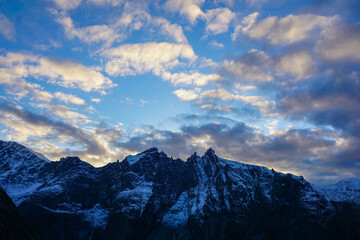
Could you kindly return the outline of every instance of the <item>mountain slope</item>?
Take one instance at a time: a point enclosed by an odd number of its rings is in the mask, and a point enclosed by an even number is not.
[[[13,240],[26,240],[37,239],[32,231],[28,225],[24,220],[19,214],[14,204],[2,188],[0,188],[0,239]]]
[[[321,193],[328,199],[335,202],[352,202],[358,204],[360,204],[360,179],[352,178],[348,179],[345,179],[335,184],[327,186],[316,186],[315,188]]]
[[[17,168],[0,168],[0,176],[7,176],[11,173],[23,173],[22,177],[13,179],[0,178],[0,185],[7,189],[20,186],[27,186],[32,191],[22,191],[21,195],[14,191],[10,191],[9,196],[19,205],[18,209],[35,230],[39,236],[45,239],[57,238],[62,239],[202,239],[320,239],[339,235],[338,239],[352,239],[360,236],[360,228],[356,224],[360,218],[355,214],[350,217],[348,224],[356,226],[349,230],[338,220],[348,215],[347,211],[356,210],[358,205],[343,206],[330,201],[302,177],[281,173],[262,167],[225,160],[218,157],[211,148],[201,157],[195,153],[185,161],[170,158],[164,153],[153,147],[135,156],[128,156],[121,162],[114,162],[100,168],[95,168],[76,157],[69,157],[50,163],[33,155],[30,150],[27,154],[18,145],[11,143],[1,145],[9,152],[6,159],[0,157],[0,164],[8,162]],[[21,155],[15,153],[18,149],[22,150]]]

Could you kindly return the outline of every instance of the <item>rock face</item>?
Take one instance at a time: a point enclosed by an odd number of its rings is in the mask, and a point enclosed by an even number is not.
[[[111,163],[101,168],[96,168],[76,157],[67,157],[55,162],[48,162],[17,143],[0,142],[0,166],[8,166],[0,169],[0,184],[18,206],[20,212],[42,239],[360,239],[359,205],[354,201],[337,202],[330,199],[301,177],[281,173],[261,167],[220,159],[211,148],[201,157],[195,153],[185,162],[179,159],[172,159],[155,148],[151,148],[137,155],[126,157],[123,161]]]
[[[9,197],[1,187],[0,190],[0,239],[13,240],[28,240],[37,239],[26,222],[24,220],[19,214],[16,207]]]

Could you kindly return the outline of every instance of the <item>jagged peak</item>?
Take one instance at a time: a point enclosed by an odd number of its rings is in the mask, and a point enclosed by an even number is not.
[[[205,152],[204,156],[210,156],[215,157],[216,156],[215,151],[211,148],[210,148]]]
[[[143,153],[158,153],[158,149],[156,147],[152,147],[142,152]]]

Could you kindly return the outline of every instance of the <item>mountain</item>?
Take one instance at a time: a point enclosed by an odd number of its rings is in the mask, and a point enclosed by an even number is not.
[[[16,207],[9,197],[1,187],[0,190],[0,239],[13,240],[33,240],[37,239],[33,232],[24,220],[19,214]]]
[[[164,153],[155,148],[151,148],[137,155],[127,157],[121,162],[117,161],[100,168],[96,168],[76,157],[68,157],[52,162],[48,162],[20,144],[9,142],[0,142],[0,184],[18,206],[18,210],[42,239],[360,239],[360,206],[354,201],[335,202],[316,187],[307,182],[303,177],[280,173],[266,168],[227,160],[219,158],[211,148],[201,157],[195,153],[185,161],[170,158]]]
[[[327,186],[316,186],[316,189],[321,193],[328,199],[335,202],[352,202],[360,205],[360,179],[350,178],[349,179],[345,179],[335,184]]]

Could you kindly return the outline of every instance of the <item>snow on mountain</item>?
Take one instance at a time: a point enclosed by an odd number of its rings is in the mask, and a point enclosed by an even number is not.
[[[38,157],[38,154],[26,147],[19,144],[15,142],[0,141],[0,184],[7,193],[12,199],[16,205],[17,205],[34,193],[37,189],[43,183],[39,182],[38,175],[39,170],[49,161]]]
[[[185,232],[173,234],[185,234],[184,239],[197,237],[203,239],[216,238],[228,234],[248,234],[261,238],[267,234],[268,229],[282,228],[305,238],[318,233],[314,230],[307,232],[298,232],[296,225],[306,225],[308,229],[322,229],[321,223],[334,216],[335,208],[329,200],[334,200],[329,194],[345,196],[353,201],[359,194],[359,184],[354,180],[326,188],[322,187],[314,187],[302,177],[277,172],[264,167],[240,163],[219,158],[211,148],[201,157],[195,153],[185,161],[170,158],[164,153],[155,148],[151,148],[139,154],[127,157],[121,162],[114,162],[100,168],[96,168],[76,157],[66,157],[59,161],[47,162],[20,144],[0,141],[0,184],[7,192],[29,221],[40,222],[46,227],[37,230],[45,239],[49,236],[56,236],[63,231],[67,223],[78,226],[70,231],[68,239],[78,239],[79,230],[87,238],[94,238],[96,234],[108,234],[107,238],[114,239],[144,239],[150,234],[169,234],[168,229],[187,228]],[[54,230],[51,223],[57,223],[58,228]],[[210,233],[209,237],[203,237]]]
[[[315,188],[328,199],[332,201],[339,202],[351,202],[356,203],[360,205],[360,179],[358,178],[348,178],[331,185],[325,186],[316,186]]]

